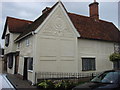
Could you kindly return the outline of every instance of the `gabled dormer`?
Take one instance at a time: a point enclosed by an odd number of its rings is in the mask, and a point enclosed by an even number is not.
[[[32,22],[33,21],[30,21],[18,19],[11,17],[7,17],[5,24],[4,29],[2,36],[2,39],[5,39],[5,52],[7,53],[15,51],[15,45],[14,41],[19,35],[25,31],[25,28],[29,26]]]
[[[11,17],[7,17],[5,24],[3,33],[2,38],[3,39],[5,39],[5,36],[7,32],[7,27],[8,29],[8,31],[11,33],[23,33],[24,32],[24,28],[28,26],[28,25],[32,23],[32,21],[24,20]]]

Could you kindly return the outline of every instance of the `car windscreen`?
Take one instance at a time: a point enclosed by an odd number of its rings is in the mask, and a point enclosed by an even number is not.
[[[118,83],[118,79],[119,73],[114,71],[112,72],[105,72],[98,76],[97,76],[91,80],[92,82],[105,83]]]

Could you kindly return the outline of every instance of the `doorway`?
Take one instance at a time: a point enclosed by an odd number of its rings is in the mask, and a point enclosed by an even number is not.
[[[15,58],[15,74],[19,74],[18,73],[19,61],[19,55],[16,55]]]
[[[27,80],[28,78],[27,79],[28,75],[28,71],[27,73],[28,67],[27,69],[28,65],[27,67],[28,59],[29,58],[24,58],[24,65],[23,76],[23,80]]]

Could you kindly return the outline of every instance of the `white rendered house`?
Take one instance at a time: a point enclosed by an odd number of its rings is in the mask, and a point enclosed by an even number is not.
[[[72,13],[67,12],[63,4],[59,1],[54,5],[50,8],[48,7],[43,10],[43,14],[37,19],[34,21],[23,20],[15,18],[9,17],[7,17],[3,34],[2,39],[5,39],[5,54],[4,56],[7,62],[7,72],[13,74],[18,74],[22,75],[24,79],[27,79],[34,83],[35,81],[35,73],[38,72],[74,72],[78,73],[78,72],[82,73],[87,72],[100,72],[106,70],[113,69],[113,64],[109,59],[110,54],[114,53],[117,49],[114,48],[119,47],[118,44],[120,41],[120,32],[116,26],[111,22],[105,21],[100,19],[99,16],[98,3],[94,2],[89,5],[90,11],[90,16],[85,16],[79,15]]]

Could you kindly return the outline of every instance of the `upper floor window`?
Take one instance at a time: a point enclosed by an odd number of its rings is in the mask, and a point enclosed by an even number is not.
[[[95,59],[96,58],[82,58],[82,70],[85,71],[96,70]]]
[[[19,50],[20,46],[20,42],[17,43],[17,47]]]
[[[5,37],[5,46],[7,47],[9,44],[10,33],[9,35],[8,33]]]
[[[26,39],[26,46],[29,46],[30,42],[29,39]]]

